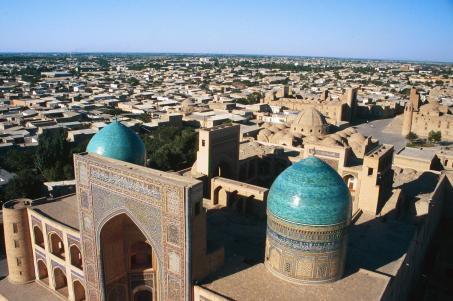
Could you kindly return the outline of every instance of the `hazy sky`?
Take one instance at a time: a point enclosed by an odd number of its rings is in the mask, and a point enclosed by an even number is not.
[[[453,61],[453,0],[366,0],[358,1],[338,0],[334,1],[322,0],[303,1],[273,0],[237,0],[183,1],[131,0],[127,1],[81,0],[74,1],[56,0],[0,0],[0,52],[81,52],[98,51],[121,52],[174,52],[326,56],[344,57]]]

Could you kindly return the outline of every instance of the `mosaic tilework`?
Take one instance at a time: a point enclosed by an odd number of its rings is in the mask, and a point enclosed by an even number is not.
[[[69,234],[67,236],[68,242],[68,246],[75,245],[80,249],[80,239],[77,237],[73,236]]]
[[[38,261],[40,259],[44,261],[45,263],[46,261],[46,255],[38,250],[36,249],[35,248],[35,253],[36,261]]]
[[[87,146],[87,152],[92,153],[96,153],[103,156],[119,160],[136,164],[143,165],[145,160],[145,147],[141,139],[135,132],[119,122],[120,121],[114,121],[103,128],[95,135],[92,138]]]
[[[178,244],[179,242],[179,235],[180,237],[179,228],[180,228],[179,225],[175,224],[169,224],[167,228],[167,242],[174,244]]]
[[[314,282],[324,282],[333,281],[341,277],[345,258],[345,253],[347,222],[331,226],[319,227],[321,226],[308,226],[292,225],[268,212],[268,221],[266,247],[265,265],[271,272],[284,279],[295,283]]]
[[[131,172],[127,166],[118,165],[112,166],[109,161],[86,155],[76,155],[75,159],[78,199],[81,209],[79,215],[81,234],[81,240],[87,289],[87,301],[101,300],[107,296],[102,283],[103,279],[100,271],[101,259],[99,247],[99,237],[102,225],[114,216],[120,213],[126,213],[146,236],[156,254],[159,274],[158,279],[158,300],[184,300],[185,292],[188,285],[185,280],[185,230],[186,216],[184,201],[185,186],[163,182],[159,176],[144,176]],[[81,179],[82,172],[88,179]]]
[[[61,230],[55,228],[48,224],[46,224],[46,233],[48,233],[48,234],[52,232],[56,233],[60,238],[61,239],[63,238],[63,234]]]
[[[269,191],[267,202],[269,211],[283,220],[300,225],[332,225],[344,222],[351,214],[351,199],[349,191],[343,180],[336,171],[321,160],[315,157],[309,157],[292,165],[283,171],[276,179],[273,183]]]
[[[60,268],[65,274],[66,270],[65,266],[60,264],[57,262],[53,260],[51,260],[51,264],[52,270],[58,267],[59,268]]]
[[[296,283],[333,281],[341,277],[345,258],[346,233],[351,217],[351,197],[348,189],[343,180],[333,168],[323,161],[315,157],[309,157],[294,164],[281,173],[271,186],[267,202],[267,228],[265,265],[271,272],[288,281]],[[322,153],[329,156],[335,157],[333,153]]]
[[[105,183],[112,185],[116,188],[122,189],[130,192],[134,192],[148,196],[149,196],[160,201],[161,197],[160,191],[157,186],[153,185],[127,178],[120,174],[116,174],[102,169],[93,168],[91,171],[91,177]]]
[[[88,195],[86,191],[82,190],[79,191],[80,196],[80,200],[81,200],[80,204],[82,208],[87,209],[89,209],[90,205],[88,198]]]
[[[71,276],[73,280],[78,280],[82,283],[84,283],[84,278],[83,276],[79,274],[74,271],[71,271]]]
[[[32,228],[34,228],[36,225],[42,232],[42,224],[41,220],[36,217],[33,214],[31,217],[32,224]]]
[[[93,199],[97,201],[94,205],[94,218],[96,222],[96,228],[98,228],[100,221],[105,220],[108,216],[122,208],[124,210],[134,213],[134,217],[140,224],[144,231],[143,232],[149,233],[153,248],[158,255],[162,256],[162,251],[161,240],[162,242],[161,214],[159,208],[153,207],[107,190],[94,184],[92,187],[92,191]],[[159,221],[157,222],[151,222],[149,221]]]

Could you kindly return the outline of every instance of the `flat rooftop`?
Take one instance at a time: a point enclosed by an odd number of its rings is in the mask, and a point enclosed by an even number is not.
[[[403,147],[396,155],[408,157],[421,161],[431,161],[435,155],[435,151],[426,149],[421,149],[409,147]]]
[[[404,260],[410,243],[416,229],[414,225],[389,218],[377,218],[364,214],[360,215],[350,227],[349,234],[347,257],[344,275],[342,279],[333,283],[314,285],[296,285],[282,280],[270,273],[264,265],[264,251],[266,228],[266,221],[241,215],[228,209],[212,209],[208,211],[208,240],[225,246],[225,265],[220,269],[199,283],[202,287],[234,300],[300,300],[303,295],[305,300],[380,300],[391,278],[396,275]]]
[[[317,285],[297,285],[289,283],[276,277],[269,272],[262,262],[251,267],[246,268],[239,272],[230,275],[202,286],[234,300],[248,301],[255,300],[277,300],[282,301],[307,300],[348,300],[380,300],[388,281],[388,277],[364,270],[360,270],[352,276],[344,278],[334,283]]]
[[[60,223],[76,230],[79,230],[78,204],[76,195],[72,194],[64,197],[53,200],[47,201],[40,204],[32,205],[31,209]]]

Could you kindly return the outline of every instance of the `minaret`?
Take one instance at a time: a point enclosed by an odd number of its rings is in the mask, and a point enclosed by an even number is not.
[[[418,111],[420,106],[420,96],[418,93],[416,88],[412,87],[410,91],[410,100],[408,100],[412,103],[413,109],[413,111]]]
[[[356,114],[357,100],[357,88],[347,88],[345,92],[342,96],[343,102],[347,104],[348,106],[348,110],[347,115],[345,120],[350,121],[352,121]]]
[[[406,135],[410,133],[412,129],[412,122],[414,107],[413,108],[413,103],[412,101],[408,101],[406,104],[403,116],[404,119],[403,120],[402,135],[406,136]]]

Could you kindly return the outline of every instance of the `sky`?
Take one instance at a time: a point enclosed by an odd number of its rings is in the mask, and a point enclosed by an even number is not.
[[[0,52],[140,52],[248,54],[344,57],[453,62],[453,0],[293,0],[209,0],[204,1],[192,0],[122,0],[0,0]]]

